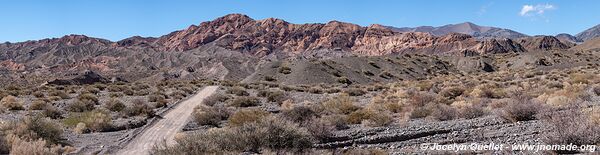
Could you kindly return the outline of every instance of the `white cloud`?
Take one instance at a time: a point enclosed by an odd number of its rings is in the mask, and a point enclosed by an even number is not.
[[[524,16],[542,15],[546,12],[544,11],[553,10],[557,8],[554,5],[550,4],[538,4],[536,5],[523,5],[523,6],[519,14],[519,15]]]

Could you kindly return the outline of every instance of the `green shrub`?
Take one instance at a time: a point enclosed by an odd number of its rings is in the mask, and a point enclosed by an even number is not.
[[[84,123],[87,128],[91,131],[96,132],[110,131],[113,129],[112,120],[112,119],[109,113],[104,111],[98,110],[93,110],[95,111],[83,112],[85,113],[72,114],[68,117],[63,120],[64,124],[74,127],[78,124],[80,123]]]

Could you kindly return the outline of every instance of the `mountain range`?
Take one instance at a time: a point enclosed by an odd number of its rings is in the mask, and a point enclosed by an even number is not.
[[[136,36],[115,42],[104,39],[78,35],[69,35],[64,37],[14,43],[0,43],[0,69],[9,72],[18,72],[28,75],[77,74],[83,70],[94,70],[106,75],[120,76],[127,79],[156,79],[165,78],[198,77],[240,80],[256,72],[261,64],[286,59],[326,59],[356,56],[378,56],[408,54],[473,56],[503,53],[521,53],[525,52],[567,50],[577,45],[575,43],[598,35],[598,26],[574,36],[564,34],[556,36],[529,36],[507,29],[479,26],[469,22],[438,27],[397,28],[375,24],[364,27],[359,25],[337,21],[309,24],[293,24],[280,19],[271,18],[256,20],[241,14],[231,14],[164,35],[157,38]]]

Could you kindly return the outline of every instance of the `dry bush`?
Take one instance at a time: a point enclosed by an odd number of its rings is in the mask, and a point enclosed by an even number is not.
[[[221,122],[221,121],[226,120],[228,119],[230,115],[230,111],[225,107],[220,107],[204,106],[200,106],[195,109],[194,108],[193,117],[195,122],[200,125],[204,125],[219,126]]]
[[[23,104],[22,102],[17,100],[17,98],[13,96],[6,96],[0,100],[0,105],[1,105],[5,108],[9,110],[24,110]]]
[[[230,106],[239,107],[249,107],[256,106],[260,105],[260,101],[258,98],[249,96],[238,96],[229,104]]]
[[[242,152],[247,152],[260,153],[262,149],[268,150],[298,152],[310,148],[313,142],[311,137],[306,130],[304,130],[296,125],[283,119],[278,119],[269,117],[256,122],[246,124],[242,126],[229,128],[213,129],[206,132],[198,132],[177,140],[177,145],[169,147],[165,145],[155,146],[151,152],[158,155],[185,154],[238,154]]]
[[[164,95],[158,94],[152,94],[147,97],[148,98],[148,102],[157,102],[165,99]]]
[[[217,104],[218,103],[227,101],[227,100],[231,98],[227,95],[218,93],[216,93],[212,95],[207,97],[203,100],[203,103],[208,106],[212,106]]]
[[[386,126],[392,123],[393,119],[388,113],[381,111],[374,110],[369,108],[365,108],[367,109],[363,109],[355,111],[349,114],[347,118],[348,122],[348,123],[355,124],[365,123],[365,125],[376,127],[382,126]]]
[[[483,106],[479,105],[472,105],[465,107],[457,109],[459,110],[458,112],[461,118],[472,119],[480,117],[486,115],[486,112]]]
[[[596,96],[600,96],[600,85],[596,85],[598,86],[594,86],[592,89],[592,90]]]
[[[352,84],[352,82],[349,78],[342,76],[343,77],[339,77],[337,80],[338,83],[347,84],[348,85]]]
[[[127,116],[136,116],[145,115],[146,117],[150,117],[154,116],[154,113],[153,108],[148,105],[144,100],[140,99],[135,99],[134,101],[133,99],[132,105],[125,108],[122,112],[123,113]]]
[[[83,93],[85,94],[80,94],[77,99],[80,101],[84,101],[87,100],[94,103],[94,104],[98,104],[99,99],[98,98],[96,95],[89,93]]]
[[[124,94],[129,96],[133,96],[135,93],[135,91],[129,87],[123,87],[122,91],[123,93]]]
[[[61,110],[54,106],[48,105],[42,112],[42,114],[46,117],[48,117],[54,119],[58,119],[62,118],[62,116],[63,112]]]
[[[49,96],[56,96],[61,98],[62,99],[68,99],[71,97],[68,94],[61,90],[53,90],[55,91],[51,91],[49,94]]]
[[[126,89],[126,86],[122,85],[111,85],[107,87],[108,91],[111,92],[121,92]]]
[[[89,86],[88,88],[87,86],[83,92],[88,93],[94,94],[98,94],[100,91],[100,89],[93,87]]]
[[[121,101],[115,98],[111,98],[108,102],[105,103],[104,107],[109,110],[112,111],[119,112],[125,109],[126,107],[126,105]]]
[[[46,140],[40,139],[34,139],[36,140],[28,139],[22,139],[14,135],[10,135],[6,137],[12,144],[12,145],[10,149],[10,154],[13,155],[56,155],[60,154],[65,153],[60,146],[55,145],[51,145],[46,142]]]
[[[298,123],[302,123],[306,121],[310,120],[317,116],[317,114],[314,110],[309,107],[305,106],[296,106],[291,109],[287,110],[284,110],[281,115],[291,121]]]
[[[96,83],[98,84],[94,84],[93,87],[97,88],[97,89],[102,91],[106,89],[108,87],[104,84]]]
[[[34,100],[29,107],[29,110],[42,110],[47,109],[45,108],[49,105],[48,104],[46,101],[42,100]]]
[[[307,121],[301,126],[304,126],[313,138],[319,141],[320,142],[328,142],[333,135],[333,131],[337,128],[334,124],[323,118],[312,118],[312,120]]]
[[[176,99],[181,99],[187,96],[188,95],[184,92],[179,90],[178,91],[174,91],[170,94],[171,98]]]
[[[322,94],[323,92],[323,88],[319,87],[313,87],[309,88],[308,92],[315,94]]]
[[[587,114],[581,112],[576,110],[569,110],[571,111],[557,112],[543,120],[549,122],[552,126],[552,132],[546,133],[544,140],[546,144],[555,145],[567,145],[571,144],[580,146],[583,145],[591,145],[600,144],[600,126],[596,124],[589,119]],[[582,152],[563,151],[557,151],[557,153],[562,154],[576,154]]]
[[[255,122],[271,114],[267,112],[259,109],[241,109],[243,110],[239,110],[229,117],[228,121],[228,125],[231,126],[241,126],[248,123]]]
[[[80,99],[71,103],[72,104],[67,105],[67,110],[74,112],[82,112],[94,110],[97,103],[97,97],[96,100],[89,99],[85,99],[88,97],[84,97]],[[84,95],[87,96],[89,95]]]
[[[8,133],[13,134],[21,138],[28,139],[42,139],[52,144],[56,144],[61,142],[61,136],[63,131],[61,126],[57,123],[47,118],[43,117],[39,115],[29,116],[22,119],[16,123],[11,127],[9,127]]]
[[[509,102],[508,105],[503,108],[501,116],[506,119],[514,122],[523,121],[533,120],[536,119],[536,115],[542,111],[545,108],[543,104],[534,101],[530,99],[521,99],[517,100],[512,100],[517,102]]]
[[[595,75],[591,74],[583,74],[577,73],[575,74],[571,74],[570,77],[570,83],[573,84],[589,84],[590,82],[591,79],[592,81],[595,77]]]
[[[351,96],[361,96],[366,94],[366,91],[363,90],[358,88],[350,88],[352,89],[347,89],[343,92]]]
[[[431,117],[435,119],[435,120],[442,121],[452,120],[458,117],[459,115],[459,113],[457,109],[451,106],[450,106],[443,104],[436,104],[435,106],[431,106],[435,109],[432,109],[431,113]]]
[[[109,92],[109,97],[113,98],[117,98],[125,96],[124,95],[124,94],[120,92],[111,92],[110,94]]]
[[[185,87],[180,87],[179,90],[180,90],[186,93],[186,94],[190,94],[194,93],[195,90],[191,87],[187,86]]]
[[[247,96],[250,94],[244,89],[246,88],[240,87],[233,87],[229,88],[226,92],[226,93],[231,94],[233,94],[239,96]]]
[[[43,92],[37,91],[31,94],[33,95],[33,96],[37,98],[44,98],[45,96],[45,94]]]
[[[354,104],[354,101],[349,95],[345,94],[341,94],[339,95],[331,98],[322,103],[323,109],[324,112],[334,114],[349,114],[355,111],[360,109],[360,107]]]
[[[458,87],[449,87],[451,88],[446,88],[442,90],[439,94],[443,96],[444,97],[448,98],[453,99],[457,97],[462,95],[465,90],[464,88]]]
[[[282,91],[271,91],[267,93],[265,97],[266,97],[268,101],[273,102],[280,103],[284,101],[285,99],[286,101],[286,96],[284,92]]]

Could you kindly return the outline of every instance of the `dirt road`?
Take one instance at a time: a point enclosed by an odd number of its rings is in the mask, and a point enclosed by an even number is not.
[[[193,110],[197,105],[201,104],[202,100],[214,93],[218,87],[216,86],[208,86],[194,96],[185,101],[181,102],[172,109],[165,115],[151,126],[141,133],[136,137],[121,150],[116,154],[129,155],[142,155],[149,154],[149,150],[156,144],[161,143],[166,139],[167,145],[171,145],[175,143],[174,138],[177,132],[179,132],[185,125]]]

